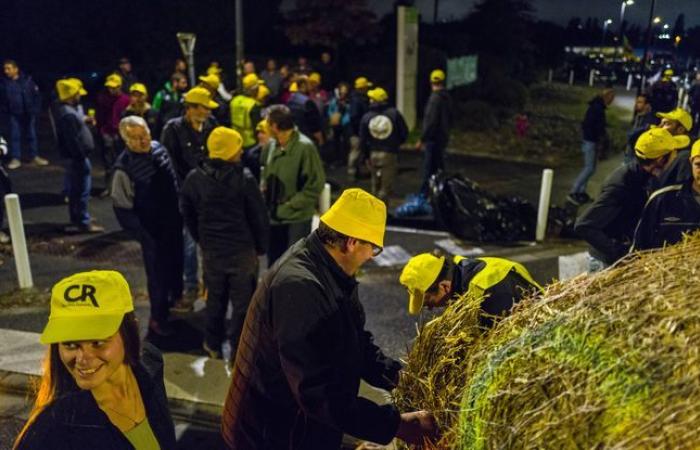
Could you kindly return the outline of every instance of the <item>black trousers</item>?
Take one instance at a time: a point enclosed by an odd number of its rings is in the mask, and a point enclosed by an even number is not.
[[[271,267],[274,263],[288,248],[299,240],[308,236],[311,230],[311,220],[287,224],[273,224],[270,228],[270,239],[267,256],[268,258],[268,267]]]
[[[183,291],[183,244],[181,232],[167,232],[155,239],[149,236],[141,236],[139,240],[141,245],[147,280],[147,286],[150,304],[151,319],[160,322],[168,319],[170,305],[182,297]]]
[[[206,344],[212,349],[220,351],[222,344],[227,337],[231,340],[233,355],[235,353],[242,329],[248,306],[257,283],[258,262],[256,253],[252,249],[248,253],[236,255],[228,264],[224,264],[220,261],[210,261],[204,254],[204,281],[208,292],[205,313],[206,318],[205,333]],[[232,319],[227,331],[225,322],[227,309],[229,302],[232,307]]]

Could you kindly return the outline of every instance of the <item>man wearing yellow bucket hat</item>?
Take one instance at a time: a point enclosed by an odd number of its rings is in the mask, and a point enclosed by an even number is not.
[[[48,323],[40,337],[41,344],[49,345],[34,407],[26,424],[15,441],[15,449],[101,449],[134,448],[139,449],[176,448],[174,427],[169,411],[163,381],[163,360],[159,351],[151,344],[141,342],[131,294],[127,282],[119,272],[102,270],[75,274],[60,281],[52,288]]]
[[[635,145],[636,160],[618,167],[606,180],[599,197],[587,211],[576,220],[575,233],[589,243],[589,271],[594,272],[600,270],[614,263],[628,252],[634,236],[635,229],[649,195],[648,189],[650,181],[660,175],[676,156],[677,150],[686,147],[690,141],[688,136],[674,136],[665,128],[652,128],[641,135]]]
[[[409,291],[409,314],[417,315],[423,307],[445,307],[449,302],[462,295],[469,294],[482,298],[481,309],[485,313],[480,319],[482,325],[489,327],[493,324],[493,317],[507,314],[513,306],[525,295],[541,288],[539,284],[534,280],[525,267],[518,263],[501,258],[488,257],[472,258],[457,256],[450,258],[437,254],[423,253],[411,258],[403,269],[399,281]]]
[[[209,158],[203,162],[202,166],[190,172],[184,183],[181,193],[181,211],[189,232],[202,249],[204,280],[208,293],[206,305],[206,318],[204,348],[211,356],[220,358],[222,345],[225,339],[230,338],[234,354],[237,346],[247,308],[257,281],[258,264],[257,255],[267,252],[270,219],[256,179],[241,163],[242,153],[242,139],[238,131],[225,127],[216,127],[209,136],[207,143]],[[226,334],[224,328],[227,307],[230,303],[232,307],[231,326]]]
[[[700,229],[700,139],[692,147],[689,158],[692,169],[692,178],[684,183],[672,185],[658,190],[651,195],[645,207],[635,233],[633,246],[632,250],[641,250],[660,247],[680,242],[684,233]]]
[[[425,437],[434,437],[436,428],[429,413],[419,412],[400,414],[394,405],[380,406],[357,395],[361,378],[375,387],[391,390],[396,386],[400,364],[384,355],[372,341],[372,334],[364,329],[364,312],[358,298],[358,284],[355,276],[362,265],[383,249],[387,207],[379,199],[360,189],[347,189],[321,218],[318,230],[294,245],[272,269],[267,272],[252,299],[235,362],[222,420],[222,434],[229,449],[288,448],[314,450],[340,449],[343,432],[361,439],[386,444],[396,436],[410,444],[418,444]]]

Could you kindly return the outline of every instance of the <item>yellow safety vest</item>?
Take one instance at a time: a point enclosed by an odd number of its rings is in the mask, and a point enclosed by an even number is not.
[[[239,132],[243,140],[243,147],[246,148],[250,147],[256,144],[255,131],[254,127],[250,118],[250,114],[252,110],[257,104],[256,100],[250,97],[242,95],[238,95],[231,100],[230,107],[232,128]]]
[[[508,274],[513,269],[527,281],[541,291],[542,287],[533,279],[525,267],[518,263],[501,258],[489,257],[476,258],[486,263],[485,267],[474,276],[469,284],[469,291],[475,290],[476,294],[481,296],[488,289],[502,281]],[[452,259],[455,265],[465,258],[461,256],[456,256]]]

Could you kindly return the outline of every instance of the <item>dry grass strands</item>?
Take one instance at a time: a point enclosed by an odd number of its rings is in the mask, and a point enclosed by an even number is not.
[[[431,449],[581,449],[700,448],[700,243],[700,232],[675,246],[633,257],[602,273],[548,286],[542,298],[522,301],[511,316],[497,324],[487,335],[478,329],[478,298],[452,304],[441,317],[423,327],[408,357],[406,371],[397,390],[397,401],[402,410],[422,408],[434,411],[445,435]]]

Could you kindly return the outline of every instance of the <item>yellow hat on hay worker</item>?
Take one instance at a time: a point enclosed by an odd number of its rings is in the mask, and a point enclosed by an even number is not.
[[[206,88],[202,87],[194,87],[187,92],[183,97],[184,103],[197,104],[205,107],[209,109],[214,109],[218,107],[218,103],[211,100],[211,94]]]
[[[133,83],[129,88],[129,92],[131,93],[136,92],[140,93],[145,96],[149,95],[147,89],[145,85],[141,83]]]
[[[107,77],[105,82],[104,85],[105,86],[109,88],[121,88],[122,84],[122,78],[120,75],[116,74],[112,74]]]
[[[429,78],[432,83],[437,83],[442,82],[445,80],[446,76],[444,71],[440,69],[436,69],[431,72],[431,73]]]
[[[373,89],[372,89],[367,92],[367,96],[372,100],[376,102],[383,102],[388,100],[388,95],[386,91],[382,88],[381,87],[377,87]]]
[[[78,94],[83,95],[83,92],[88,93],[81,87],[83,86],[74,79],[61,79],[56,82],[56,90],[58,94],[60,101],[64,101],[73,97]]]
[[[693,125],[693,120],[691,116],[688,112],[681,108],[677,108],[666,113],[662,112],[655,113],[658,118],[665,118],[671,120],[677,121],[684,127],[687,132],[691,130]]]
[[[241,136],[237,131],[227,127],[219,126],[211,132],[207,140],[207,146],[210,159],[220,159],[226,161],[235,161],[240,153],[241,153],[243,141]]]
[[[40,337],[41,344],[89,340],[100,340],[114,335],[118,330],[125,314],[134,310],[132,296],[127,282],[118,271],[100,270],[74,274],[60,281],[52,288],[50,304],[50,314],[48,322]]]
[[[689,137],[685,135],[674,136],[666,129],[657,127],[649,130],[640,135],[635,144],[635,154],[640,158],[649,160],[659,158],[675,150],[683,148],[689,145],[690,141]]]
[[[212,73],[205,76],[199,76],[198,80],[208,85],[213,89],[218,89],[218,88],[220,84],[220,79],[219,75]]]
[[[429,253],[424,253],[416,256],[412,257],[404,267],[400,276],[399,280],[402,285],[406,287],[409,293],[409,302],[408,306],[409,314],[416,315],[421,311],[423,304],[425,293],[437,279],[443,266],[445,259],[444,255],[439,257]]]
[[[328,211],[320,217],[320,221],[332,229],[347,236],[370,243],[382,248],[385,230],[387,213],[385,203],[367,192],[359,188],[351,188],[345,190]]]

